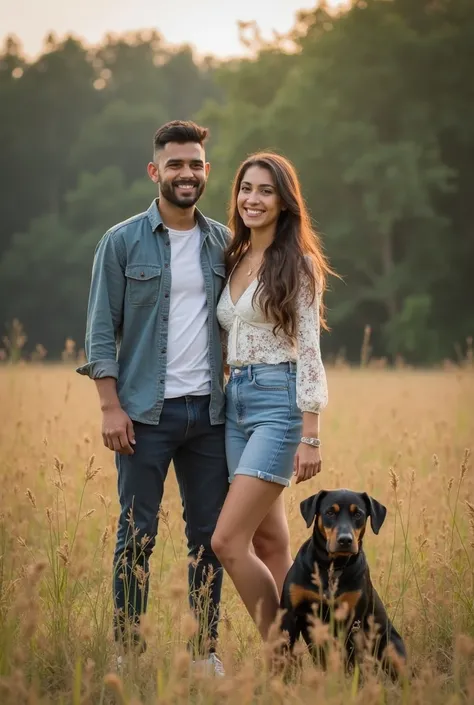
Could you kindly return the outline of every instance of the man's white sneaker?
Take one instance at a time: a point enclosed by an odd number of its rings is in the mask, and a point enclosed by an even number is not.
[[[193,669],[207,673],[209,675],[213,675],[219,677],[224,677],[225,673],[224,668],[222,663],[215,653],[211,653],[207,659],[200,659],[193,662]]]

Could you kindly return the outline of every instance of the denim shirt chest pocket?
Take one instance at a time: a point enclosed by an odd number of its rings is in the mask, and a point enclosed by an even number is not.
[[[132,264],[126,266],[125,275],[127,281],[126,290],[127,299],[131,306],[137,307],[154,305],[158,299],[161,280],[161,275],[162,269],[160,265],[144,264]]]
[[[224,263],[212,263],[211,266],[213,274],[214,286],[214,299],[216,303],[221,293],[225,283],[226,272]]]

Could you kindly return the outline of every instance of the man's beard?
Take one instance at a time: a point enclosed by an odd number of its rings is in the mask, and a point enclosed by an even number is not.
[[[170,203],[180,208],[185,209],[192,207],[198,202],[205,189],[206,181],[188,180],[182,179],[182,180],[170,182],[160,182],[160,194]],[[190,190],[189,194],[183,193],[178,194],[175,187],[179,184],[193,184],[194,188]]]

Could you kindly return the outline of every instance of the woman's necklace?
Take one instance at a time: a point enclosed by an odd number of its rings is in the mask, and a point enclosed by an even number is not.
[[[247,272],[247,276],[250,277],[254,271],[255,267],[256,268],[254,264],[252,262],[251,258],[249,257],[250,262],[250,266]],[[258,265],[259,267],[262,261],[262,257],[260,257],[260,262],[259,260]]]

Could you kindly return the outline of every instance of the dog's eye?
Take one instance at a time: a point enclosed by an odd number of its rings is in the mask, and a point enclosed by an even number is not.
[[[326,516],[331,517],[333,517],[335,514],[335,512],[333,508],[329,508],[326,512]]]
[[[353,515],[356,520],[362,518],[362,514],[358,509]]]

